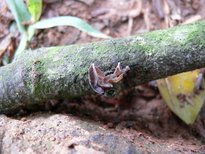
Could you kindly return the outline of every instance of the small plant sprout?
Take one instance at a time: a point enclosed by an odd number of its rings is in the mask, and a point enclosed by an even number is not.
[[[36,30],[40,29],[44,29],[53,27],[62,26],[70,26],[78,29],[94,37],[103,38],[111,38],[105,34],[102,33],[94,28],[86,22],[81,19],[77,17],[69,16],[64,16],[54,17],[47,19],[41,20],[39,21],[40,17],[41,17],[43,5],[43,1],[41,0],[27,0],[26,3],[22,0],[7,0],[7,3],[13,15],[19,31],[21,34],[21,39],[18,47],[16,51],[15,50],[14,58],[18,56],[20,54],[27,48],[29,40],[30,42],[31,40],[34,35]]]

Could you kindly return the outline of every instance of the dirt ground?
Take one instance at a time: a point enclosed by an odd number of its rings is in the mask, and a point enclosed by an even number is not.
[[[18,116],[2,118],[7,121],[6,128],[16,127],[17,123],[23,127],[28,127],[28,123],[23,122],[37,120],[36,124],[41,123],[48,112],[51,117],[61,117],[61,121],[66,121],[66,115],[71,115],[75,118],[96,123],[104,129],[123,137],[141,150],[141,152],[150,153],[164,152],[179,153],[205,153],[205,148],[204,144],[205,138],[205,117],[203,113],[199,116],[195,124],[191,126],[186,125],[173,114],[164,103],[156,87],[149,84],[138,86],[133,85],[133,89],[128,89],[119,96],[115,98],[107,98],[103,96],[87,96],[74,100],[53,100],[46,102],[42,109],[44,112],[34,114],[26,110],[21,111]],[[112,0],[62,0],[58,1],[52,0],[44,0],[44,6],[42,19],[57,16],[70,15],[80,17],[102,32],[115,38],[120,37],[124,37],[154,30],[168,28],[180,24],[185,24],[204,19],[205,5],[205,0]],[[53,46],[75,44],[98,41],[102,40],[100,39],[91,37],[76,29],[65,26],[61,27],[38,31],[30,44],[30,48],[35,49],[35,48]],[[6,45],[4,55],[0,55],[0,57],[6,56],[11,57],[15,48],[18,46],[19,38],[18,33],[7,39],[11,32],[10,29],[13,18],[11,14],[8,10],[3,0],[0,5],[0,46]],[[170,150],[159,151],[163,146]],[[59,118],[51,118],[53,122]],[[12,134],[15,135],[16,128]]]

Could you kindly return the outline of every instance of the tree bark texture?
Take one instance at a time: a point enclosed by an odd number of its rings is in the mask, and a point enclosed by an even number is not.
[[[51,99],[66,98],[71,98],[94,93],[88,82],[88,70],[91,64],[93,63],[104,71],[113,71],[119,61],[121,63],[122,67],[129,66],[130,70],[125,78],[114,86],[113,91],[115,92],[123,89],[127,87],[132,87],[146,82],[182,72],[200,68],[205,66],[205,21],[201,21],[194,24],[179,26],[164,30],[159,30],[125,38],[112,39],[99,42],[90,43],[86,44],[44,48],[37,49],[32,51],[28,50],[16,58],[15,62],[0,68],[0,113],[9,113],[23,106],[44,102]]]

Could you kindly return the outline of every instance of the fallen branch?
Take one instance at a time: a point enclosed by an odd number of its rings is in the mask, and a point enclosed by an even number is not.
[[[42,48],[32,51],[26,51],[21,55],[11,64],[0,68],[0,113],[9,113],[23,106],[34,104],[38,104],[51,99],[79,97],[84,95],[94,93],[88,82],[88,70],[91,64],[93,63],[104,71],[114,69],[119,61],[123,67],[129,66],[130,70],[127,76],[120,82],[116,84],[113,91],[117,92],[125,87],[129,87],[144,83],[156,79],[161,78],[181,72],[203,67],[205,66],[205,20],[194,24],[179,26],[170,29],[155,31],[127,38],[113,39],[100,42],[78,45],[74,45],[58,47]]]

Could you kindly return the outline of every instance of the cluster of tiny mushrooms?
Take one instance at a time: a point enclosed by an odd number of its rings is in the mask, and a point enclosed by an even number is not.
[[[122,80],[124,75],[130,70],[129,66],[126,66],[123,70],[121,67],[119,62],[116,67],[113,73],[107,75],[102,71],[93,63],[90,65],[88,73],[88,77],[89,83],[93,90],[97,93],[102,95],[106,92],[105,91],[113,87],[113,84],[117,83]]]

